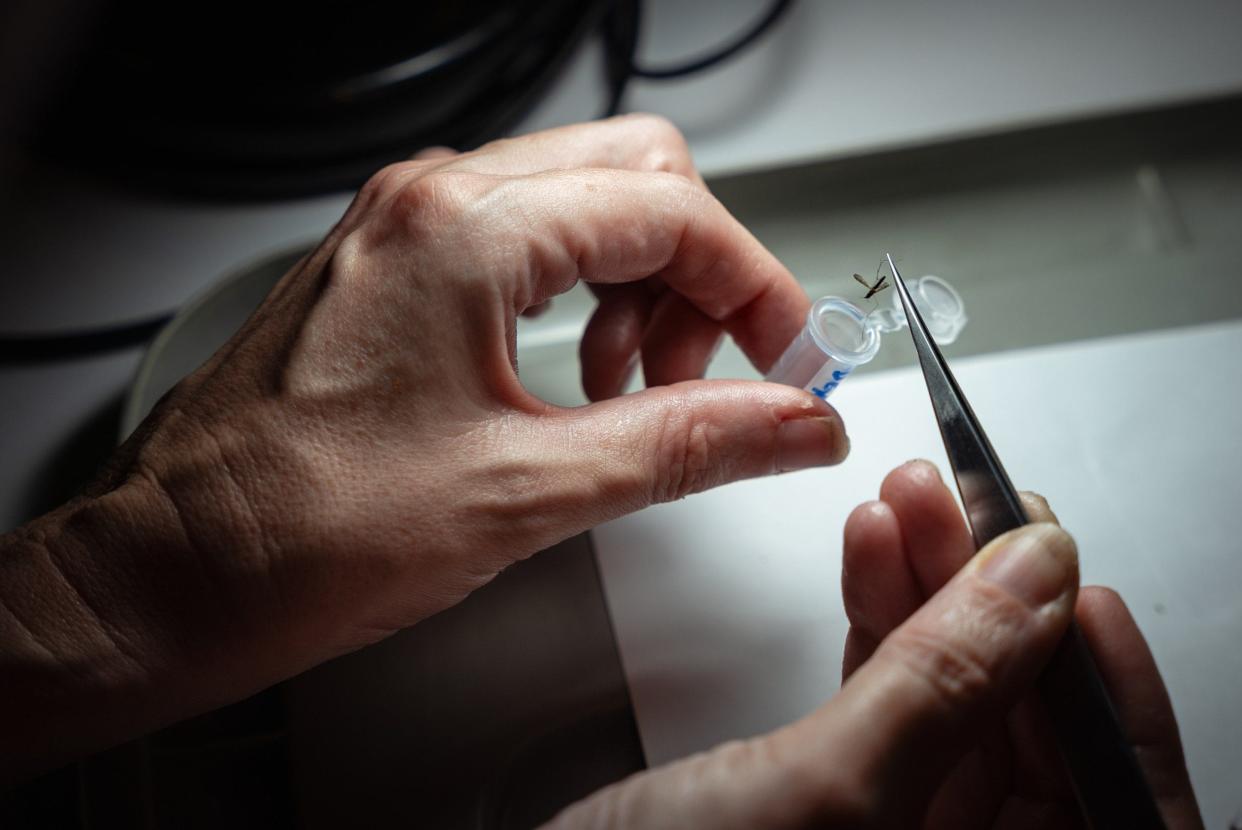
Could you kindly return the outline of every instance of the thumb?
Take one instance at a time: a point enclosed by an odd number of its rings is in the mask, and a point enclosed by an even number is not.
[[[798,726],[837,745],[850,747],[851,764],[859,771],[865,805],[880,821],[907,820],[911,811],[922,811],[939,785],[963,754],[1028,692],[1071,622],[1078,588],[1077,552],[1072,537],[1053,523],[1032,524],[1004,534],[982,549],[950,582],[882,642],[876,652],[826,706]]]
[[[565,810],[552,827],[686,827],[795,829],[828,826],[916,826],[932,794],[963,753],[1028,691],[1070,621],[1077,591],[1077,559],[1073,539],[1056,525],[1035,524],[1010,532],[985,547],[958,575],[888,638],[833,699],[803,720],[760,738],[727,744],[715,750],[627,779]]]
[[[748,381],[698,380],[657,387],[560,413],[557,417],[539,419],[549,431],[544,439],[573,444],[557,454],[572,461],[559,471],[563,477],[583,479],[565,484],[606,496],[599,500],[599,511],[611,514],[594,517],[597,522],[659,502],[672,501],[731,481],[841,462],[848,453],[849,443],[841,418],[830,405],[802,390],[775,384]]]

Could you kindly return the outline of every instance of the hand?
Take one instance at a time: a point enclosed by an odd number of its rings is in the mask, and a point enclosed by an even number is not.
[[[1075,611],[1170,830],[1202,827],[1170,702],[1147,646],[1119,596],[1103,587],[1078,590],[1076,547],[1039,496],[1026,496],[1026,508],[1041,522],[1000,537],[972,558],[973,544],[957,506],[932,464],[914,461],[888,475],[878,500],[856,508],[845,528],[843,587],[849,621],[842,690],[813,714],[784,729],[632,777],[566,810],[553,827],[718,828],[922,827],[929,829],[1084,828],[1041,710],[1029,690]]]
[[[840,461],[849,447],[840,420],[829,406],[803,391],[757,382],[696,381],[723,332],[731,335],[760,370],[768,369],[801,326],[810,303],[791,275],[707,193],[675,128],[654,117],[627,117],[497,142],[461,156],[440,152],[383,170],[364,186],[338,227],[284,278],[238,334],[161,402],[101,482],[81,498],[9,540],[12,595],[0,591],[4,606],[32,632],[19,635],[32,671],[5,706],[29,741],[49,743],[39,728],[59,730],[51,754],[79,751],[237,698],[416,622],[457,602],[516,560],[621,514],[741,478]],[[515,318],[582,280],[593,283],[602,299],[580,346],[584,386],[597,403],[574,410],[550,406],[522,388],[516,364]],[[104,708],[36,728],[30,715],[51,688],[73,705]],[[616,398],[640,353],[650,390]]]

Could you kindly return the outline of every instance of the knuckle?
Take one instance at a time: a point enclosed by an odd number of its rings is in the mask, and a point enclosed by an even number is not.
[[[683,134],[670,120],[662,116],[644,113],[631,116],[644,139],[647,150],[643,158],[643,167],[651,171],[676,173],[682,176],[689,176],[693,171],[689,146]]]
[[[342,227],[355,227],[374,213],[378,206],[382,205],[396,188],[398,183],[410,174],[407,163],[399,162],[385,166],[371,175],[358,190],[341,222]]]
[[[683,135],[670,119],[661,115],[643,112],[644,113],[634,113],[626,116],[638,129],[654,143],[662,143],[675,147],[685,148],[687,144]]]
[[[793,767],[775,742],[762,735],[758,738],[729,740],[717,747],[708,754],[699,756],[702,766],[709,767],[726,782],[731,781],[743,780],[754,775],[757,770],[768,769],[775,769],[783,772],[792,771]]]
[[[798,727],[791,727],[776,733],[724,745],[712,755],[719,754],[722,771],[728,775],[726,781],[753,780],[758,776],[774,777],[780,789],[771,793],[772,797],[752,802],[751,825],[765,827],[814,826],[853,827],[874,827],[881,816],[883,804],[880,793],[871,776],[858,765],[843,764],[825,765],[821,754],[808,749],[807,741],[797,734]]]
[[[651,178],[653,189],[660,194],[662,203],[670,210],[687,215],[709,214],[716,209],[715,198],[684,176],[674,172],[653,170],[646,174]]]
[[[515,145],[520,147],[521,142],[528,139],[527,135],[519,137],[505,137],[495,138],[488,141],[479,146],[471,155],[480,156],[502,155],[514,149]]]
[[[368,244],[364,233],[357,229],[347,234],[332,253],[328,261],[327,268],[329,279],[335,284],[354,284],[371,271],[366,265]]]
[[[702,193],[687,179],[683,176],[667,170],[649,170],[647,174],[651,180],[679,197],[687,199],[699,199]]]
[[[878,638],[873,632],[883,632],[884,628],[881,615],[874,610],[879,604],[876,588],[865,578],[857,575],[867,571],[872,563],[865,561],[860,563],[858,554],[851,553],[848,548],[843,557],[841,581],[843,606],[849,623],[861,635],[865,635],[874,644]]]
[[[996,667],[981,643],[995,636],[985,637],[981,640],[973,636],[946,637],[919,624],[908,624],[897,631],[882,648],[890,659],[901,665],[907,673],[922,685],[936,704],[947,710],[955,709],[972,704],[985,696],[993,685],[996,672]]]
[[[397,162],[386,166],[377,171],[364,183],[359,192],[360,198],[368,204],[374,204],[384,200],[399,187],[399,183],[411,174],[411,166],[406,162]]]
[[[442,171],[438,170],[425,173],[415,178],[402,181],[387,203],[389,217],[402,224],[419,228],[431,221],[450,221],[461,216],[467,203],[466,174],[456,171]]]
[[[695,787],[708,792],[727,793],[736,786],[736,782],[753,781],[758,777],[768,778],[775,773],[786,771],[781,758],[772,751],[772,742],[761,738],[746,740],[730,740],[707,752],[692,756],[685,761],[685,773]],[[739,812],[740,826],[782,826],[787,823],[779,820],[778,812],[785,807],[779,793],[768,792],[766,798],[745,799],[732,805]]]
[[[653,147],[645,153],[641,163],[643,168],[654,172],[671,173],[683,178],[688,177],[692,174],[693,168],[688,156],[675,152],[663,147]]]
[[[714,482],[714,461],[719,452],[712,425],[684,416],[672,418],[665,422],[657,436],[656,459],[658,471],[653,502],[675,501],[706,489]]]

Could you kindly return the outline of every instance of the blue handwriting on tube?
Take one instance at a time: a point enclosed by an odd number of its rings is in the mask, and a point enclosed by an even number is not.
[[[822,387],[812,387],[811,392],[821,399],[825,399],[831,391],[833,391],[850,372],[852,370],[848,369],[834,370],[831,376],[831,381],[827,382]]]

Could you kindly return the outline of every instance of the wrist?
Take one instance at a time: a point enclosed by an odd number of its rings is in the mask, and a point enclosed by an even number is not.
[[[4,750],[0,755],[0,781],[43,770],[83,752],[114,743],[133,733],[134,718],[144,709],[143,692],[155,673],[148,647],[107,617],[112,586],[83,562],[72,562],[67,571],[68,551],[78,546],[70,541],[64,523],[77,511],[92,510],[88,499],[76,501],[0,539],[0,621],[0,649],[6,664],[4,687],[0,691],[0,734],[5,735]]]
[[[246,678],[245,618],[232,612],[236,600],[220,585],[209,585],[204,568],[195,568],[171,510],[151,484],[135,477],[100,495],[79,498],[0,540],[0,650],[7,664],[4,688],[0,692],[0,734],[6,735],[0,779],[38,771],[240,697],[261,686]]]

